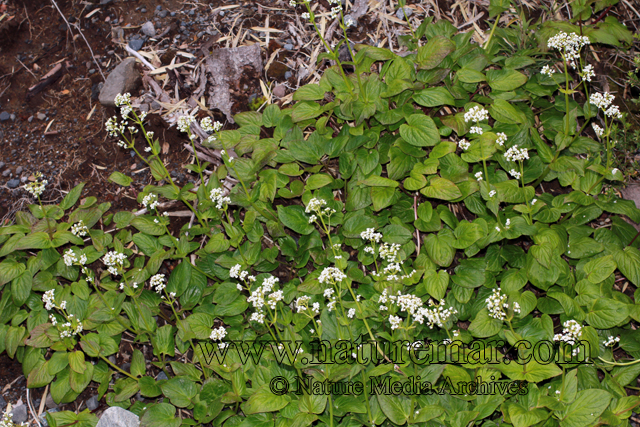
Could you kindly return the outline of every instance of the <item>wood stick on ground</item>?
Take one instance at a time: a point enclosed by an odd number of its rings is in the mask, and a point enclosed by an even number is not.
[[[92,49],[90,45],[81,30],[77,24],[74,24],[74,26],[81,36],[85,42],[91,54],[92,58],[98,69],[104,81],[106,81],[106,78],[103,73],[101,67],[99,63],[96,59]],[[71,25],[66,18],[58,6],[55,0],[50,0],[55,7],[65,22],[71,33],[73,34],[73,31],[71,29]]]

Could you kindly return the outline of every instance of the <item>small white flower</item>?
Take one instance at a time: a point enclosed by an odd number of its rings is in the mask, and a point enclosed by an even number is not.
[[[620,171],[619,170],[618,168],[613,168],[611,172],[613,176],[614,175],[616,174]]]
[[[179,131],[187,133],[190,132],[190,127],[192,122],[196,121],[196,120],[193,116],[189,115],[183,115],[178,118],[177,125]]]
[[[157,208],[158,204],[158,197],[157,195],[153,193],[149,193],[144,197],[142,201],[142,205],[146,208],[150,210],[154,210]]]
[[[541,74],[546,75],[550,77],[555,73],[555,69],[554,68],[549,66],[550,65],[546,65],[542,68],[541,73]]]
[[[71,228],[71,233],[78,237],[85,237],[89,230],[81,219],[78,223],[74,224]]]
[[[382,238],[383,237],[381,233],[375,233],[375,229],[373,228],[367,228],[367,229],[360,234],[360,235],[363,240],[367,240],[378,243]]]
[[[477,126],[472,126],[469,131],[472,134],[476,134],[481,135],[483,134],[483,130],[481,127]]]
[[[589,64],[584,67],[583,71],[580,75],[583,81],[591,82],[591,77],[595,77],[595,73],[591,64]]]
[[[55,290],[51,288],[51,290],[45,292],[43,296],[42,300],[45,304],[45,309],[48,311],[55,307],[55,298],[54,294]]]
[[[620,342],[620,337],[609,336],[607,340],[605,341],[604,342],[605,347],[612,346],[619,342]]]
[[[470,143],[465,139],[463,139],[458,142],[458,146],[463,150],[467,150],[470,146]]]
[[[498,138],[496,142],[498,145],[503,146],[506,141],[507,141],[507,137],[505,133],[501,132],[500,132],[498,133],[497,134]]]
[[[518,149],[518,145],[514,145],[505,152],[504,156],[506,160],[514,162],[517,161],[523,161],[530,158],[529,157],[527,148]]]
[[[34,197],[38,198],[44,191],[47,184],[48,184],[48,180],[44,179],[41,180],[42,176],[40,172],[34,174],[36,180],[30,183],[25,185],[23,188],[28,192]]]
[[[215,328],[213,329],[210,336],[210,339],[214,341],[221,341],[227,334],[226,330],[224,327],[220,326],[221,327]]]
[[[594,123],[592,123],[592,127],[595,133],[598,137],[602,137],[602,136],[604,133],[604,129],[598,125]]]
[[[150,278],[150,286],[155,289],[156,292],[159,293],[166,287],[165,282],[165,275],[163,274],[156,274]]]
[[[466,123],[470,121],[476,123],[484,120],[488,120],[489,114],[487,110],[483,108],[478,106],[474,106],[468,111],[464,115],[464,119]]]
[[[509,172],[510,175],[517,179],[520,179],[521,175],[521,173],[517,171],[514,170],[516,169],[511,169]]]
[[[350,309],[349,310],[347,316],[349,318],[353,318],[355,316],[356,312],[357,311],[353,308],[352,308]]]
[[[78,260],[73,250],[72,249],[68,249],[64,254],[63,258],[64,262],[64,263],[67,267],[71,267],[73,264],[78,262]]]
[[[483,179],[483,172],[480,171],[476,173],[475,176],[477,180],[478,181],[482,181]]]
[[[305,12],[301,14],[301,18],[306,20],[310,20],[311,18],[310,14],[309,12]]]
[[[400,325],[402,321],[402,320],[400,317],[391,315],[389,317],[389,321],[391,325],[391,329],[393,330],[398,328]]]
[[[489,193],[489,197],[491,198],[495,196],[496,192],[495,190],[491,190]]]

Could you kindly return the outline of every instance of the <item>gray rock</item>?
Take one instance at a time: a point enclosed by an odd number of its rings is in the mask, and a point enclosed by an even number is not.
[[[144,44],[146,40],[137,36],[134,36],[129,42],[129,47],[134,50],[137,51],[141,49]]]
[[[86,405],[89,410],[92,411],[96,410],[99,406],[97,395],[95,395],[86,401]]]
[[[150,107],[152,110],[158,110],[162,109],[162,108],[161,104],[154,100],[151,104]]]
[[[153,22],[149,21],[146,22],[146,23],[142,25],[141,29],[142,33],[149,37],[155,37],[156,33],[155,28]]]
[[[16,116],[15,114],[11,114],[10,117],[10,118],[13,122],[14,120],[15,122]]]
[[[23,169],[23,167],[22,166],[18,166],[16,170],[16,174],[18,175],[22,173]]]
[[[290,71],[286,71],[284,77],[286,78],[284,79],[288,79],[292,76],[292,72]]]
[[[165,18],[168,14],[169,13],[165,10],[161,10],[163,11],[160,11],[156,14],[161,18]]]
[[[5,165],[5,163],[1,161],[0,162],[0,169],[2,169]],[[2,407],[1,404],[0,407]],[[1,399],[1,395],[0,397]]]
[[[410,7],[406,6],[403,8],[401,8],[397,10],[396,15],[397,18],[403,20],[405,19],[405,13],[407,18],[413,15],[413,11]],[[404,8],[404,12],[403,10]]]
[[[18,424],[26,422],[28,418],[27,408],[26,405],[21,405],[13,407],[12,412],[12,419],[14,423]]]
[[[147,12],[146,8],[141,8],[143,9],[140,9],[141,14],[142,13],[146,13]]]
[[[157,381],[163,380],[167,380],[168,378],[164,371],[162,371],[158,374],[157,379]],[[175,176],[174,171],[172,171],[172,175]]]
[[[163,10],[162,9],[162,6],[160,5],[159,5],[155,8],[159,11]]]
[[[102,415],[96,427],[139,427],[139,417],[133,413],[122,408],[113,406],[107,409]]]
[[[11,115],[10,114],[6,112],[2,112],[1,114],[0,112],[0,121],[6,121],[11,119]]]
[[[273,95],[279,98],[281,98],[285,96],[286,94],[286,87],[283,85],[277,85],[273,90]]]
[[[0,398],[0,408],[5,408],[7,404],[7,403],[3,397],[1,395]]]
[[[124,363],[121,367],[121,369],[127,372],[130,372],[131,363]],[[133,156],[131,157],[135,156],[135,152],[133,151],[132,150]]]
[[[20,180],[16,178],[12,179],[7,182],[7,187],[12,189],[18,187],[20,183]]]
[[[287,50],[293,50],[293,47],[295,47],[291,44],[288,43],[284,45],[284,49]]]
[[[11,170],[9,169],[7,169],[2,172],[2,176],[5,177],[9,176],[11,174]]]
[[[130,92],[134,91],[140,83],[140,75],[134,66],[136,61],[135,58],[127,58],[114,69],[109,75],[101,91],[100,90],[99,100],[101,104],[106,106],[115,107],[115,98],[118,94]]]
[[[28,178],[27,176],[22,176],[20,179],[20,180],[23,184],[27,182]],[[38,405],[39,407],[39,403],[38,401]]]
[[[44,120],[42,121],[46,120],[46,118],[47,116],[43,113],[37,113],[36,116],[39,120]]]

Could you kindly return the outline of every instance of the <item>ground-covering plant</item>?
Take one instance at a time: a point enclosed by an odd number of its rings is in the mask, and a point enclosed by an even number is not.
[[[590,85],[593,69],[583,46],[592,43],[618,44],[629,36],[617,22],[608,18],[599,28],[549,22],[535,34],[542,46],[516,28],[494,28],[493,42],[480,47],[446,21],[428,22],[411,32],[416,51],[403,58],[383,48],[349,45],[352,61],[340,63],[335,45],[324,58],[337,61],[318,82],[299,88],[292,108],[269,105],[262,111],[237,114],[238,129],[227,130],[209,118],[181,117],[178,126],[192,140],[219,150],[225,165],[214,170],[199,159],[189,167],[200,183],[177,186],[163,164],[159,141],[145,129],[145,114],[134,111],[129,95],[118,96],[119,113],[106,126],[122,147],[136,151],[158,181],[138,195],[144,211],[108,213],[110,205],[90,196],[80,201],[82,184],[70,191],[58,205],[42,205],[39,198],[47,184],[40,176],[26,188],[38,201],[0,231],[0,337],[0,350],[21,361],[29,388],[48,386],[55,402],[72,402],[91,383],[97,384],[99,397],[139,414],[142,426],[219,425],[231,426],[382,425],[473,426],[552,426],[625,425],[640,400],[633,392],[640,369],[640,339],[634,330],[640,314],[636,301],[640,279],[640,253],[636,230],[623,217],[640,223],[640,212],[633,203],[603,193],[603,187],[623,178],[612,166],[611,131],[621,116],[613,96]],[[193,220],[175,231],[162,207],[166,201],[177,201],[193,212]],[[91,413],[49,413],[48,425],[96,425]],[[110,179],[127,187],[132,179],[118,172]],[[127,368],[109,357],[117,354],[130,362]],[[349,28],[336,1],[345,38]],[[307,16],[315,26],[313,9],[305,2]],[[151,376],[161,369],[168,379]]]

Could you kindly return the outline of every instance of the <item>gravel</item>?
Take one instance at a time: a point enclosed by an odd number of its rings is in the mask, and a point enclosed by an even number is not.
[[[7,112],[2,111],[4,112],[0,113],[0,121],[6,121],[11,119],[11,115]]]
[[[141,32],[145,35],[149,37],[155,37],[156,33],[155,28],[153,22],[149,21],[146,22],[146,23],[142,25],[141,30]]]
[[[13,188],[17,188],[20,184],[20,180],[16,178],[12,179],[7,182],[7,187],[13,189]]]
[[[143,46],[146,40],[136,35],[129,41],[129,47],[134,50],[136,51],[140,50]]]
[[[293,50],[294,45],[293,47],[293,45],[288,43],[289,44],[285,44],[284,47],[285,50]]]
[[[168,380],[168,378],[166,374],[162,371],[158,374],[157,379],[157,381],[164,380]]]
[[[413,15],[413,11],[410,7],[406,6],[405,5],[404,10],[401,8],[397,10],[396,15],[397,18],[403,20],[405,19],[405,13],[407,18]]]

